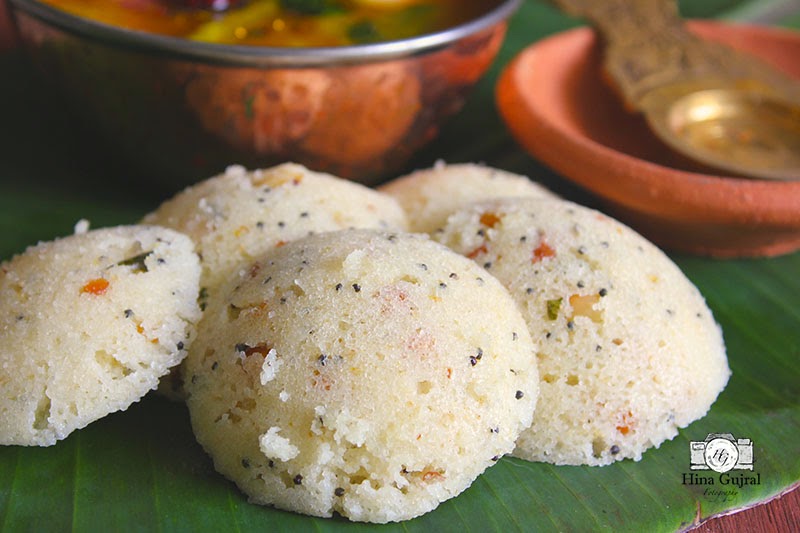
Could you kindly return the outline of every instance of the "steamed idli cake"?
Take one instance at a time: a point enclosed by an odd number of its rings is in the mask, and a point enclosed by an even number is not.
[[[645,450],[675,436],[680,428],[703,416],[727,383],[729,372],[721,332],[699,291],[666,255],[631,229],[598,212],[566,201],[497,200],[471,206],[451,216],[445,231],[438,235],[442,242],[484,266],[508,288],[522,310],[538,349],[541,395],[532,426],[521,434],[514,455],[520,458],[562,464],[604,465],[625,458],[639,459]]]
[[[416,232],[431,233],[444,226],[449,215],[454,211],[472,202],[501,197],[523,197],[556,198],[555,194],[527,177],[480,164],[446,164],[440,161],[430,168],[419,170],[391,181],[381,186],[379,190],[395,198],[405,210],[408,217],[410,230]]]
[[[164,203],[155,211],[144,218],[144,223],[166,226],[188,234],[194,241],[203,264],[202,287],[210,291],[243,263],[252,259],[268,249],[309,234],[354,227],[394,230],[405,230],[406,222],[404,212],[394,199],[362,185],[327,174],[314,172],[298,164],[286,163],[272,168],[249,171],[240,166],[231,166],[222,174],[191,186]]]
[[[331,516],[335,511],[354,521],[383,522],[404,520],[427,512],[466,489],[479,474],[512,449],[519,432],[530,423],[537,395],[538,380],[533,344],[514,302],[499,282],[473,263],[422,235],[384,233],[370,230],[345,230],[296,240],[261,257],[210,302],[199,328],[199,337],[185,363],[187,401],[195,434],[220,472],[235,482],[252,502],[317,516]]]
[[[74,431],[114,411],[123,410],[156,386],[160,377],[184,358],[200,313],[197,305],[200,266],[190,238],[163,227],[129,226],[89,231],[31,247],[0,266],[0,444],[51,445]]]

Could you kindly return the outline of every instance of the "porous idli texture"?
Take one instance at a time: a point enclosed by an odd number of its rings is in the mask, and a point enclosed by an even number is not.
[[[252,502],[322,517],[337,513],[354,521],[380,522],[399,521],[423,514],[466,489],[479,474],[513,449],[520,432],[530,424],[537,396],[538,382],[534,348],[524,321],[509,294],[498,281],[474,263],[423,236],[367,230],[344,230],[300,239],[265,254],[222,289],[221,297],[210,302],[199,329],[199,335],[185,364],[187,401],[195,434],[220,472],[235,482]]]
[[[180,192],[144,218],[143,222],[172,228],[188,235],[194,240],[202,261],[203,273],[201,283],[205,294],[211,292],[244,263],[252,260],[271,248],[310,234],[349,228],[367,228],[400,231],[406,229],[407,224],[404,211],[394,199],[367,187],[329,174],[312,171],[298,164],[286,163],[274,167],[249,171],[242,166],[231,166],[223,174],[207,179]]]
[[[556,195],[540,184],[527,177],[484,165],[472,163],[449,164],[439,161],[432,167],[418,170],[382,185],[378,190],[395,198],[405,210],[408,217],[410,231],[426,233],[431,233],[444,227],[448,216],[456,210],[472,202],[502,197],[521,197],[556,198]]]
[[[605,465],[624,458],[639,460],[644,451],[676,436],[678,429],[705,415],[727,382],[730,375],[721,331],[699,291],[666,255],[634,231],[600,212],[568,202],[519,199],[490,201],[473,205],[451,216],[444,231],[437,234],[438,240],[482,265],[505,285],[522,311],[538,349],[541,395],[532,425],[520,436],[514,455],[524,459],[561,464]]]
[[[33,246],[0,266],[0,444],[48,446],[107,414],[125,409],[157,386],[159,378],[184,358],[200,313],[197,302],[201,269],[190,238],[166,228],[146,226],[126,226],[89,231]]]

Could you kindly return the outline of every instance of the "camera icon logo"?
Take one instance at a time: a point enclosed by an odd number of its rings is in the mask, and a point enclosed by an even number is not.
[[[753,445],[751,439],[736,439],[732,434],[724,433],[710,433],[704,441],[690,441],[690,470],[711,470],[721,473],[727,472],[733,469],[746,470],[753,470]]]

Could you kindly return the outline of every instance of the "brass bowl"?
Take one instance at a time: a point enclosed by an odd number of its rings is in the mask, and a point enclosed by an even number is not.
[[[367,184],[376,183],[402,167],[416,151],[436,137],[443,122],[461,109],[471,88],[492,63],[504,38],[509,17],[522,0],[501,0],[491,12],[470,22],[443,31],[403,40],[364,45],[322,48],[282,48],[215,45],[121,29],[77,17],[32,0],[9,0],[19,39],[35,66],[120,153],[139,168],[145,178],[182,186],[200,180],[234,163],[256,168],[291,161]]]

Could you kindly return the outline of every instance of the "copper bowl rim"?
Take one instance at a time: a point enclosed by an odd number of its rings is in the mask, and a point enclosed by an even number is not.
[[[311,67],[370,62],[411,56],[437,50],[461,39],[503,22],[519,8],[523,0],[504,0],[486,14],[465,23],[441,31],[405,39],[368,44],[333,47],[314,47],[294,48],[228,45],[201,42],[125,29],[73,15],[35,0],[7,0],[12,8],[72,34],[109,44],[162,55],[205,62],[242,66],[285,67]]]

